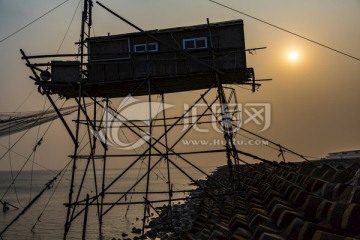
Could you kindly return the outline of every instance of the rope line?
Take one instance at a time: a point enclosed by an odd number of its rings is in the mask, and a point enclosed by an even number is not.
[[[61,176],[50,197],[45,205],[45,206],[42,211],[38,217],[31,230],[33,233],[35,228],[38,222],[40,222],[40,220],[42,216],[47,208],[54,195],[58,188],[63,178],[66,173],[69,166],[71,162],[70,160],[66,165],[61,171],[63,172]]]
[[[0,158],[0,161],[4,158],[9,151],[11,151],[14,146],[24,137],[33,126],[35,126],[38,120],[37,118],[36,122],[35,120],[32,125],[31,124],[29,128],[27,128],[27,129],[14,144],[9,148],[7,150]],[[0,124],[6,122],[6,121],[1,120],[1,114],[0,116]],[[12,119],[11,118],[11,116],[10,116],[8,120]],[[55,102],[59,99],[58,97]],[[49,106],[48,111],[50,108]],[[1,129],[0,132],[1,133]],[[1,134],[0,135],[1,137]]]
[[[14,179],[14,175],[13,171],[11,155],[11,151],[9,151],[8,154],[9,164],[11,176],[11,179],[13,183],[12,185],[15,193],[16,199],[19,205],[19,206],[23,208],[23,206],[20,201],[18,195],[17,190]],[[11,129],[11,125],[9,125],[9,130],[8,145],[9,149],[11,146],[11,137],[10,133]]]
[[[253,16],[246,13],[240,11],[224,4],[217,2],[213,0],[208,0],[211,2],[218,5],[228,9],[235,12],[239,13],[255,20],[275,28],[277,29],[305,40],[327,49],[338,53],[358,61],[360,61],[360,58],[358,58],[342,51],[336,49],[332,47],[326,45],[319,42],[303,36],[301,35],[286,29],[278,26],[266,21]]]
[[[35,90],[36,89],[38,88],[36,87],[35,86],[32,90],[22,102],[14,111],[15,112],[16,112],[24,105]]]
[[[0,40],[0,44],[1,43],[8,39],[14,35],[21,31],[29,26],[42,18],[53,11],[58,8],[70,0],[65,0],[65,1],[53,8],[39,17],[22,27],[14,32],[8,36]]]
[[[32,112],[23,112],[25,113],[20,112],[14,113],[0,113],[0,137],[10,134],[13,134],[49,122],[58,118],[59,117],[55,110],[50,110],[49,106],[46,111]],[[66,108],[61,109],[61,114],[64,116],[70,115],[77,110],[77,106],[64,107]],[[11,130],[9,133],[9,125]]]
[[[43,169],[53,173],[57,173],[55,171],[44,166],[36,162],[33,163],[39,167],[43,168]],[[13,150],[11,150],[11,152],[19,156],[24,159],[27,159],[27,157]],[[5,146],[1,144],[0,143],[0,147],[7,149],[9,148]]]
[[[32,160],[31,170],[30,181],[30,191],[29,202],[31,201],[32,195],[32,191],[33,177],[33,173],[35,162],[36,156],[36,152],[34,152]],[[41,144],[42,138],[39,142],[39,137],[41,126],[40,124],[38,127],[36,138],[35,141],[35,149]],[[44,112],[45,110],[46,105],[46,101],[47,99],[45,98],[42,111]]]
[[[35,152],[37,150],[36,145],[33,149],[32,151],[26,160],[23,164],[16,176],[12,181],[11,183],[6,190],[2,196],[0,200],[2,201],[11,187],[11,186],[15,184],[15,182],[22,171],[28,162],[31,158],[31,157]],[[42,140],[50,128],[53,123],[55,119],[51,121],[51,122],[48,126],[44,133],[43,133],[41,138]],[[15,142],[18,143],[25,134],[24,134]],[[10,151],[14,146],[15,144],[10,147],[7,152],[11,152]],[[65,100],[61,107],[67,102]],[[29,129],[25,132],[26,133],[27,133]]]
[[[56,53],[57,54],[58,54],[65,40],[68,33],[73,22],[75,16],[77,12],[81,2],[81,0],[79,0],[79,1],[72,17],[66,31],[62,40]]]

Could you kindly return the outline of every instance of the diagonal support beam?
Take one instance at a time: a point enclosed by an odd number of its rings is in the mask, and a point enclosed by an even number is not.
[[[137,159],[130,164],[127,168],[110,183],[108,185],[104,190],[104,191],[97,195],[98,196],[93,197],[90,203],[91,205],[101,194],[105,194],[106,191],[116,182],[130,169],[142,158],[141,154]],[[167,128],[167,132],[171,130],[177,123],[183,119],[186,115],[202,98],[199,98],[188,110],[184,112],[182,116],[178,118],[176,122],[168,129]],[[200,171],[204,172],[203,171],[192,164],[184,158],[180,156],[177,154],[179,157]],[[71,221],[75,220],[84,210],[85,209],[81,209],[71,220]],[[160,138],[154,140],[156,141],[152,144],[152,147],[157,143],[164,137],[166,133],[164,133]],[[173,146],[169,148],[167,148],[167,154],[170,151],[176,154],[172,149]],[[205,96],[211,89],[210,87],[202,96]],[[199,115],[199,118],[196,120],[198,121],[204,115]],[[99,102],[95,102],[101,107],[103,107]],[[221,183],[218,183],[222,186],[226,189],[227,189],[227,187],[222,185]],[[205,173],[209,178],[213,178],[212,177]],[[149,151],[147,150],[142,154],[145,154]],[[160,153],[162,152],[157,149],[156,150]],[[115,113],[117,111],[113,109],[112,109]],[[164,158],[163,156],[158,162]],[[202,188],[202,185],[198,187]],[[213,103],[217,100],[215,99]],[[192,124],[196,124],[196,122]],[[155,167],[156,163],[153,167]],[[134,132],[137,134],[139,133]],[[146,175],[142,176],[145,177]]]
[[[150,173],[150,171],[164,158],[168,160],[166,161],[169,161],[177,168],[186,176],[192,181],[201,189],[205,192],[211,197],[211,194],[209,193],[189,175],[185,172],[168,158],[167,154],[170,150],[176,154],[173,150],[173,149],[180,141],[192,128],[188,128],[186,132],[169,148],[166,149],[166,154],[162,155],[158,161],[154,165],[151,169],[149,168],[148,172],[139,180],[141,180]],[[147,153],[152,147],[155,150],[159,153],[161,153],[161,152],[157,147],[156,149],[155,145],[158,141],[162,146],[167,147],[159,141],[162,138],[158,138],[160,139],[156,139],[155,138],[156,142],[152,144],[150,142],[149,146],[150,145],[149,147],[143,154]],[[181,159],[185,161],[192,166],[203,173],[211,179],[215,179],[203,171],[190,162],[188,161],[180,155],[178,155]],[[197,119],[192,125],[193,126],[200,120],[203,115],[200,115]],[[116,204],[112,205],[114,206],[109,207],[109,209],[104,212],[104,214],[111,210]],[[116,201],[117,204],[126,194],[125,194]],[[211,104],[210,107],[217,101],[217,97]],[[138,181],[133,187],[129,189],[130,192],[134,186],[135,187],[140,181]],[[132,130],[135,134],[141,137],[140,135]],[[207,112],[208,110],[207,108],[203,113],[203,114]],[[218,199],[214,199],[214,200],[220,204],[217,200]],[[220,182],[219,184],[223,186]],[[225,185],[224,188],[226,188]]]
[[[70,136],[74,144],[76,145],[78,144],[74,135],[69,126],[62,115],[54,102],[51,97],[48,93],[45,93],[45,94],[62,122]],[[32,79],[33,79],[38,83],[40,82],[40,78],[36,72],[32,66],[31,68],[31,64],[25,53],[21,48],[20,51],[27,64],[26,64],[31,70],[34,76]]]

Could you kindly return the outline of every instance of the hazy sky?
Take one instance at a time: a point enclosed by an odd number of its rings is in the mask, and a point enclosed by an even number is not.
[[[156,29],[205,23],[207,16],[212,22],[236,19],[244,19],[246,44],[246,48],[267,47],[253,55],[247,54],[248,67],[254,67],[257,78],[272,78],[273,82],[266,82],[255,94],[237,87],[237,94],[241,103],[271,103],[271,127],[261,134],[305,155],[324,157],[328,152],[360,149],[360,62],[281,31],[242,15],[216,5],[206,0],[102,0],[104,4],[144,29]],[[241,11],[360,58],[360,1],[356,0],[341,1],[333,0],[304,1],[229,0],[221,2]],[[24,49],[27,54],[56,54],[79,0],[69,0],[66,4],[0,44],[0,112],[13,112],[32,91],[29,98],[18,111],[43,110],[44,98],[37,92],[32,80],[27,77],[32,74],[21,59],[19,48]],[[0,0],[0,39],[4,38],[62,2],[62,0],[34,0],[30,1],[12,0]],[[55,123],[47,135],[37,155],[38,162],[49,168],[61,168],[68,160],[67,156],[73,152],[70,140],[61,124]],[[94,13],[94,32],[96,36],[135,31],[95,4]],[[73,44],[79,39],[80,25],[80,6],[73,23],[59,53],[76,53],[77,47]],[[31,152],[35,141],[37,128],[13,149],[26,156]],[[168,95],[173,104],[182,104],[183,99],[195,98],[199,93]],[[17,169],[24,162],[23,158],[12,153],[13,164]],[[10,165],[6,156],[0,163],[0,170],[6,170]],[[288,56],[291,51],[295,51],[299,54],[297,60],[291,61]],[[8,146],[9,138],[5,137],[0,140],[1,145]],[[262,155],[262,150],[254,147],[247,150]],[[10,137],[10,142],[14,142],[21,135],[17,134]],[[6,151],[0,147],[0,155]],[[45,130],[45,125],[40,132]]]

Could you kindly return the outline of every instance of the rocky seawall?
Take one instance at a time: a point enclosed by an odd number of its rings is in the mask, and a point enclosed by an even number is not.
[[[330,161],[325,162],[281,163],[245,165],[234,175],[234,182],[235,190],[233,195],[225,195],[219,199],[220,203],[204,199],[191,229],[182,235],[179,239],[245,239],[276,239],[283,240],[287,239],[340,240],[360,239],[360,162],[347,162],[345,159],[342,163]]]
[[[185,202],[181,204],[177,204],[173,205],[170,215],[168,207],[164,205],[163,207],[156,209],[160,211],[160,216],[152,219],[147,227],[151,229],[146,233],[147,237],[151,239],[157,239],[172,240],[179,239],[180,236],[191,229],[205,198],[208,194],[206,193],[214,194],[212,187],[214,180],[197,180],[195,185],[194,183],[190,184],[198,187],[189,194],[188,198]],[[227,184],[228,168],[227,166],[221,166],[216,169],[210,176],[214,179],[222,181],[222,185]],[[172,218],[169,217],[172,215]]]

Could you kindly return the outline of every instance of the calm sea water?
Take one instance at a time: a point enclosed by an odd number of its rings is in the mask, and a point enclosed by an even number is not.
[[[3,239],[62,239],[66,214],[66,209],[64,205],[68,200],[68,197],[71,175],[69,170],[64,175],[61,181],[57,181],[53,184],[52,188],[47,190],[37,202],[3,235]],[[143,210],[143,204],[131,205],[128,210],[128,205],[115,206],[109,213],[104,216],[103,223],[103,239],[122,239],[121,235],[123,232],[128,233],[130,237],[136,236],[130,233],[133,227],[141,228],[142,224]],[[25,171],[21,173],[16,181],[16,190],[12,187],[2,200],[24,208],[30,201],[35,196],[43,189],[46,183],[56,175],[54,172],[46,171]],[[108,190],[115,193],[117,192],[126,191],[145,173],[146,167],[141,167],[133,168]],[[162,191],[167,190],[167,185],[166,180],[167,172],[164,164],[150,175],[150,191]],[[99,239],[98,230],[97,206],[92,206],[89,211],[87,230],[87,239]],[[173,190],[193,189],[195,187],[189,185],[190,181],[185,175],[178,170],[172,168],[171,175],[173,186]],[[68,235],[68,239],[81,239],[83,222],[83,214],[75,220]],[[80,195],[79,200],[85,199],[86,194],[95,195],[94,173],[87,174],[84,188]],[[4,229],[21,211],[12,209],[4,213],[0,211],[0,230]],[[11,182],[11,173],[2,171],[0,174],[0,197],[2,196]],[[107,171],[106,179],[105,183],[109,183],[123,171],[123,169],[113,169]],[[190,167],[182,169],[195,179],[205,179],[205,176],[195,169]],[[126,198],[126,202],[144,201],[144,194],[128,194]],[[160,200],[167,199],[167,195],[161,194],[150,194],[149,200]],[[136,192],[146,191],[146,178],[135,187]],[[116,194],[106,195],[105,202],[109,202],[117,200],[121,195]],[[76,172],[76,179],[75,188],[78,188],[82,175],[83,170],[79,169]],[[207,166],[201,169],[210,174],[217,166]],[[185,193],[177,193],[172,197],[177,198],[185,197]],[[99,187],[101,172],[95,172]],[[40,220],[36,225],[33,232],[30,231],[40,215]],[[161,206],[165,203],[158,203],[153,206]],[[104,209],[108,209],[107,205]]]

